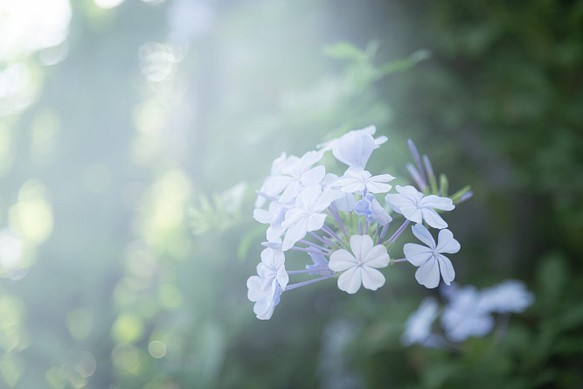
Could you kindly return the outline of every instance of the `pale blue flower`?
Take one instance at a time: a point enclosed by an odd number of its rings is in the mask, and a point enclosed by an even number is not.
[[[374,150],[387,141],[387,138],[383,136],[375,139],[373,136],[377,130],[373,125],[365,128],[351,131],[339,138],[326,143],[323,147],[322,151],[331,150],[336,159],[350,167],[364,168]]]
[[[453,341],[459,342],[465,340],[470,337],[479,337],[487,335],[492,329],[494,325],[494,321],[487,308],[483,303],[482,295],[472,286],[460,288],[454,288],[450,294],[450,301],[444,310],[441,319],[442,325],[448,338]]]
[[[275,160],[279,162],[272,169],[272,175],[266,179],[259,193],[268,198],[278,198],[279,202],[286,203],[293,200],[304,188],[315,185],[319,185],[325,176],[325,167],[321,165],[311,167],[316,163],[320,161],[322,157],[322,153],[318,151],[310,151],[300,158],[292,156],[283,160]]]
[[[493,312],[506,313],[517,313],[521,312],[534,302],[534,297],[532,293],[528,291],[522,282],[514,280],[508,280],[500,284],[481,291],[482,299],[482,303],[485,309]]]
[[[460,245],[458,241],[454,239],[453,234],[448,229],[440,230],[437,244],[428,230],[421,224],[417,224],[412,227],[412,231],[415,236],[427,246],[411,243],[405,244],[403,249],[406,259],[415,266],[419,267],[415,273],[415,277],[418,282],[428,288],[436,288],[439,283],[441,277],[447,286],[455,279],[455,272],[451,261],[442,253],[447,253],[451,254],[456,253],[460,250]]]
[[[284,251],[288,250],[309,232],[319,230],[323,226],[327,216],[324,212],[330,205],[331,203],[342,195],[340,192],[332,190],[326,190],[322,192],[320,186],[316,185],[304,189],[297,197],[295,206],[286,212],[282,226],[287,229],[284,236],[282,247]]]
[[[346,193],[386,193],[393,187],[386,183],[391,181],[395,178],[388,174],[383,174],[374,176],[368,171],[356,168],[349,168],[342,177],[337,180],[334,185]]]
[[[376,269],[386,267],[390,259],[386,249],[383,245],[379,245],[373,246],[373,241],[371,237],[367,235],[353,235],[350,239],[350,246],[352,253],[344,249],[340,249],[333,252],[330,257],[329,268],[336,272],[343,272],[338,279],[338,288],[350,294],[354,294],[359,290],[361,285],[365,288],[371,290],[375,290],[384,285],[385,279],[382,273]]]
[[[248,299],[254,303],[254,312],[259,320],[268,320],[272,316],[275,306],[279,303],[281,294],[285,289],[289,281],[289,277],[284,266],[285,256],[281,250],[268,247],[261,252],[261,261],[257,267],[257,275],[251,276],[247,281],[248,294]]]
[[[408,185],[403,187],[398,185],[396,187],[398,194],[387,194],[385,198],[395,212],[402,214],[407,219],[416,223],[422,223],[423,220],[431,227],[440,229],[448,227],[447,224],[435,210],[452,211],[455,207],[452,200],[446,197],[441,197],[434,195],[425,196],[412,186]]]
[[[392,219],[387,212],[376,199],[373,194],[369,193],[362,199],[357,202],[354,207],[354,212],[359,215],[365,216],[368,222],[371,223],[375,222],[383,226],[389,224],[392,220]]]
[[[436,300],[431,297],[426,297],[421,303],[418,309],[412,314],[409,317],[405,323],[405,331],[400,339],[404,345],[409,345],[417,343],[429,346],[432,344],[427,344],[432,334],[431,327],[438,315],[439,306]]]

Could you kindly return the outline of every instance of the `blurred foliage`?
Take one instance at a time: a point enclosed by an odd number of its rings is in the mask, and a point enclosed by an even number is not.
[[[0,52],[0,387],[31,388],[205,388],[321,387],[325,388],[394,387],[581,387],[583,383],[583,266],[583,178],[583,4],[571,1],[411,1],[405,2],[329,0],[269,1],[72,1],[66,41],[21,52]],[[269,171],[271,161],[283,151],[298,154],[345,131],[371,124],[390,139],[384,155],[371,159],[372,170],[389,170],[405,180],[409,137],[432,158],[436,171],[446,173],[452,190],[469,183],[476,195],[449,221],[464,249],[454,260],[460,284],[490,285],[507,278],[523,279],[536,296],[536,304],[522,315],[514,315],[489,337],[468,340],[455,350],[405,348],[399,343],[405,319],[428,292],[412,281],[413,269],[389,268],[386,286],[374,294],[364,291],[350,297],[327,283],[289,292],[269,322],[256,321],[244,285],[258,260],[264,228],[251,219],[254,190]]]

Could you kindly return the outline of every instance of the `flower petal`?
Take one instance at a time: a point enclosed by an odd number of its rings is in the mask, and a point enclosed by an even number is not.
[[[439,263],[440,272],[443,280],[446,285],[450,285],[455,278],[455,271],[451,262],[448,258],[440,254],[437,254],[436,257]]]
[[[372,238],[367,235],[353,235],[350,239],[350,246],[355,258],[358,260],[362,261],[368,252],[372,248],[373,244]]]
[[[403,206],[399,209],[399,213],[400,213],[407,219],[416,223],[422,223],[423,219],[423,214],[421,209],[420,209],[416,206],[412,204],[411,204]],[[395,211],[397,211],[396,208]]]
[[[453,234],[450,230],[444,229],[439,232],[438,239],[438,243],[436,251],[440,253],[446,253],[453,254],[458,252],[461,247],[458,241],[454,239]]]
[[[344,249],[340,249],[333,252],[330,257],[329,266],[330,269],[337,272],[341,272],[356,266],[357,264],[355,257],[348,251]]]
[[[303,186],[307,187],[313,185],[319,184],[325,176],[325,167],[320,165],[313,168],[302,174],[300,181]]]
[[[375,290],[383,286],[385,282],[385,278],[381,272],[377,270],[366,266],[361,269],[361,273],[362,283],[365,288],[371,290]]]
[[[431,227],[439,229],[446,228],[448,225],[438,213],[434,210],[430,208],[421,208],[420,210],[423,218],[427,223]]]
[[[361,259],[363,264],[366,267],[377,268],[387,267],[390,259],[385,246],[381,245],[376,245],[369,250],[366,254],[365,257]]]
[[[362,281],[361,276],[361,268],[353,267],[340,275],[337,282],[339,289],[340,289],[350,294],[356,293],[359,289]]]
[[[306,226],[307,224],[307,231],[315,231],[321,229],[324,224],[325,220],[327,216],[326,214],[318,213],[314,213],[316,214],[311,214],[307,219]]]
[[[440,276],[440,272],[438,262],[434,259],[433,259],[426,262],[418,268],[415,274],[416,280],[422,285],[430,289],[435,288],[439,285]]]
[[[428,247],[417,244],[411,243],[406,243],[403,248],[404,254],[407,260],[408,261],[415,266],[421,266],[432,258],[433,254],[431,250]]]
[[[427,246],[432,250],[435,249],[436,245],[435,241],[433,238],[431,234],[425,226],[421,224],[416,224],[411,228],[414,235]]]
[[[288,229],[285,234],[282,245],[282,250],[285,251],[289,250],[293,245],[301,239],[304,238],[307,233],[307,220],[303,219],[292,225]]]
[[[455,207],[452,200],[446,197],[441,197],[434,195],[430,195],[423,198],[420,203],[420,207],[427,207],[447,211],[452,211]]]
[[[248,289],[247,297],[250,301],[255,302],[260,300],[266,297],[269,293],[268,289],[263,288],[263,284],[261,278],[256,275],[252,275],[254,276],[249,277],[246,284]]]

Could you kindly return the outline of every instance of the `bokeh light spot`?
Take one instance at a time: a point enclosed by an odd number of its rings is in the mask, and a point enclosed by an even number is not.
[[[166,355],[167,349],[165,343],[157,340],[149,343],[148,347],[148,351],[151,356],[158,359],[162,358]]]
[[[144,330],[144,326],[143,322],[141,318],[134,314],[128,313],[122,313],[117,319],[113,325],[112,330],[112,334],[115,341],[122,343],[130,343],[134,342],[138,340],[143,336]]]

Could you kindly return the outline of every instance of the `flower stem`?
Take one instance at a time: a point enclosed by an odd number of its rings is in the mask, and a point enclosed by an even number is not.
[[[403,232],[409,224],[410,222],[407,218],[402,225],[399,228],[388,240],[386,244],[388,245],[394,242]]]
[[[345,236],[348,236],[346,229],[338,213],[336,206],[335,206],[332,204],[329,208],[329,210],[331,214],[334,218],[338,224],[342,232]]]
[[[324,276],[318,278],[305,281],[289,285],[285,288],[285,291],[296,289],[300,287],[315,283],[323,280],[331,278],[333,276]]]
[[[324,255],[325,256],[329,255],[329,253],[315,248],[306,248],[294,246],[289,249],[291,250],[309,253]]]

